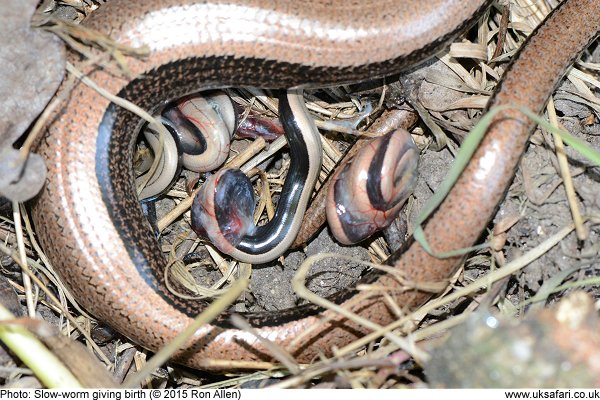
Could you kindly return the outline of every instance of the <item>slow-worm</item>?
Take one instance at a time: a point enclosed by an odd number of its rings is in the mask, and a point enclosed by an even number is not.
[[[322,152],[321,143],[318,131],[305,106],[301,89],[290,89],[279,96],[279,112],[290,151],[290,165],[273,218],[264,225],[255,226],[253,221],[255,205],[254,192],[250,180],[239,170],[224,169],[208,178],[194,199],[191,211],[192,228],[199,236],[209,239],[218,249],[240,261],[256,264],[266,263],[279,257],[289,248],[297,234],[321,166]]]
[[[244,85],[271,87],[290,87],[303,84],[330,84],[390,74],[435,52],[482,13],[489,1],[440,0],[425,2],[419,0],[347,1],[238,0],[201,2],[153,1],[141,2],[114,1],[94,13],[88,25],[132,45],[148,44],[153,54],[146,60],[128,60],[131,71],[140,78],[130,81],[97,69],[89,76],[111,92],[128,98],[150,111],[162,99],[172,99],[206,87]],[[86,308],[127,336],[149,349],[158,349],[183,329],[204,305],[187,302],[169,295],[161,281],[165,262],[142,215],[133,188],[130,156],[138,119],[114,106],[90,89],[80,84],[50,127],[41,149],[49,167],[48,181],[42,194],[32,206],[37,233],[56,270]],[[447,251],[472,245],[484,229],[509,184],[534,124],[515,111],[506,111],[496,121],[450,193],[426,226],[425,233],[435,251]],[[533,33],[509,67],[488,106],[515,103],[539,112],[566,70],[597,33],[600,25],[600,3],[596,0],[566,0]],[[275,313],[245,315],[261,335],[285,347],[299,362],[308,362],[365,334],[368,330],[334,313],[310,306]],[[177,355],[179,361],[193,367],[212,369],[235,367],[229,360],[271,360],[269,353],[250,333],[230,327],[227,314],[201,329]],[[387,261],[403,275],[405,283],[444,281],[459,265],[461,258],[437,259],[412,242],[404,253],[396,253]],[[346,290],[333,299],[351,311],[383,326],[396,318],[382,298]],[[387,288],[402,309],[411,309],[426,300],[431,294],[399,286],[397,279],[374,272],[364,279]],[[321,317],[331,318],[321,324]]]
[[[139,193],[140,200],[154,199],[164,193],[173,183],[183,166],[192,171],[199,172],[211,171],[223,164],[229,152],[231,138],[234,131],[237,120],[232,101],[226,94],[220,91],[215,91],[201,96],[195,95],[187,96],[166,107],[161,114],[154,117],[167,128],[170,135],[165,135],[163,142],[163,149],[159,166]],[[144,132],[145,138],[155,155],[159,147],[159,135],[152,126],[148,125]],[[143,184],[145,176],[136,178],[136,183]],[[149,164],[145,170],[151,169]]]
[[[419,151],[409,132],[402,129],[398,129],[372,140],[354,156],[351,161],[337,167],[328,191],[326,211],[328,225],[332,234],[338,242],[347,245],[355,244],[369,237],[374,233],[387,227],[398,215],[407,198],[412,192],[417,182]]]
[[[139,196],[140,200],[154,199],[165,193],[172,185],[178,176],[182,167],[195,172],[205,172],[214,171],[224,163],[229,153],[231,140],[234,135],[240,138],[262,138],[269,143],[284,134],[282,124],[274,119],[253,115],[237,104],[224,91],[216,90],[203,93],[192,94],[167,105],[160,115],[155,115],[156,120],[163,124],[169,133],[164,139],[161,158],[155,171],[144,185],[145,175],[150,169],[153,159],[150,155],[159,153],[160,139],[156,128],[150,125],[143,132],[147,143],[153,151],[142,148],[135,163],[135,172],[141,174],[136,180],[142,187]]]
[[[326,211],[328,204],[329,189],[332,182],[331,174],[322,184],[318,191],[311,200],[310,207],[306,210],[302,225],[291,248],[296,249],[305,245],[327,223]],[[367,130],[377,136],[378,136],[397,129],[409,129],[416,124],[418,118],[416,113],[411,111],[396,109],[392,109],[385,112],[379,117],[374,122]],[[339,166],[348,162],[360,152],[372,139],[366,137],[357,140],[348,150],[339,162]],[[398,244],[404,241],[404,236],[397,238]]]

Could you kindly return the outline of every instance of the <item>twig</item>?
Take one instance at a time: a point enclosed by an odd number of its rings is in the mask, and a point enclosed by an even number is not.
[[[501,55],[503,50],[508,28],[510,12],[509,4],[502,5],[502,13],[498,32],[497,36],[497,40],[496,47],[492,56],[491,59],[494,60]]]

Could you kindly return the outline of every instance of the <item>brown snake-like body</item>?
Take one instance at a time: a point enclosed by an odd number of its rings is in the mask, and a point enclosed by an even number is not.
[[[137,78],[130,81],[97,69],[89,76],[103,87],[151,111],[156,105],[205,88],[240,85],[286,88],[306,84],[323,85],[391,74],[435,52],[483,12],[490,1],[434,0],[340,1],[242,0],[200,2],[173,0],[140,2],[114,1],[94,13],[88,25],[130,45],[149,44],[152,54],[145,60],[129,60],[129,67]],[[180,332],[205,305],[175,298],[161,282],[165,261],[139,208],[134,192],[130,156],[140,119],[114,106],[82,83],[78,85],[50,127],[41,149],[49,167],[48,182],[32,208],[37,233],[56,270],[81,303],[102,320],[147,348],[158,349]],[[471,246],[481,234],[507,189],[534,124],[514,110],[501,113],[449,195],[426,225],[425,234],[434,250],[442,252]],[[532,34],[507,70],[488,106],[515,103],[540,113],[553,89],[576,57],[597,35],[600,24],[600,2],[596,0],[566,0]],[[308,362],[367,333],[367,329],[331,312],[309,306],[275,313],[245,315],[261,335],[286,348],[299,362]],[[252,334],[231,327],[225,314],[212,324],[201,328],[177,356],[179,361],[194,367],[218,369],[237,366],[231,360],[264,361],[273,359]],[[462,258],[438,259],[427,254],[418,243],[412,243],[404,253],[393,255],[388,261],[410,282],[434,282],[446,280],[458,266]],[[351,290],[335,296],[335,300],[349,310],[382,326],[392,322],[396,317],[380,296],[367,298]],[[423,303],[431,294],[403,288],[390,276],[373,273],[364,279],[388,288],[402,309],[411,309]],[[299,342],[293,339],[310,330]],[[332,319],[320,324],[322,316]]]

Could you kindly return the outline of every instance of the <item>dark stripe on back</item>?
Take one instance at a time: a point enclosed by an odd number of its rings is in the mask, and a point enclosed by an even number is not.
[[[368,177],[366,185],[367,193],[371,206],[378,210],[384,210],[388,209],[387,202],[381,191],[381,187],[382,169],[390,140],[393,132],[389,132],[380,138],[376,139],[380,141],[379,145],[369,166],[368,173]]]
[[[295,121],[287,99],[286,92],[279,96],[279,111],[281,120],[289,146],[290,156],[290,164],[273,219],[266,224],[257,228],[252,234],[245,236],[236,248],[248,254],[263,254],[275,248],[281,241],[292,224],[295,214],[309,172],[309,160],[308,149],[302,135],[302,131]]]
[[[196,57],[170,63],[148,72],[142,77],[134,80],[118,94],[151,112],[173,100],[201,90],[235,86],[249,86],[286,88],[301,85],[321,86],[346,83],[390,75],[434,54],[474,20],[470,20],[456,27],[452,32],[407,56],[372,65],[335,69],[277,62],[263,59],[224,57]],[[140,118],[112,104],[108,108],[98,128],[96,160],[96,175],[108,213],[141,277],[166,301],[175,308],[192,317],[202,311],[206,303],[202,301],[193,302],[174,297],[161,282],[166,263],[151,230],[143,216],[133,185],[132,153],[135,142],[135,137],[141,125]],[[320,312],[321,308],[314,306],[306,306],[274,313],[245,314],[253,325],[271,326],[277,325]],[[344,290],[329,299],[338,303],[343,301],[355,294],[356,290]],[[290,170],[292,179],[286,181],[294,182],[301,179],[294,171],[305,170],[305,159],[300,155],[298,167]],[[223,314],[215,321],[224,327],[229,327],[228,314]],[[376,272],[365,277],[365,282],[373,282],[380,273]],[[282,110],[282,115],[290,111]]]

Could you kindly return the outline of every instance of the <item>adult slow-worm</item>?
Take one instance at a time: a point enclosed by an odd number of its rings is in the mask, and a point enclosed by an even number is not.
[[[108,90],[129,99],[151,111],[159,104],[200,89],[222,86],[245,85],[286,88],[306,84],[330,84],[390,74],[437,51],[482,12],[490,1],[437,0],[319,1],[266,0],[193,2],[180,0],[158,1],[142,2],[114,1],[95,12],[88,25],[127,43],[149,45],[152,55],[146,60],[129,60],[129,67],[137,78],[130,81],[97,69],[89,76]],[[157,349],[175,336],[204,305],[175,298],[166,290],[161,278],[165,262],[142,215],[133,190],[130,155],[134,136],[140,124],[137,118],[113,105],[82,84],[78,86],[50,127],[41,149],[49,168],[48,181],[42,194],[32,206],[35,225],[42,244],[60,275],[85,307],[127,336],[149,349]],[[445,251],[472,245],[482,232],[509,184],[533,124],[516,112],[508,111],[499,116],[457,183],[424,230],[434,250]],[[600,25],[600,3],[596,0],[566,0],[532,34],[506,73],[489,105],[518,103],[539,113],[565,71],[597,33]],[[309,306],[275,313],[245,315],[260,334],[286,348],[299,362],[308,362],[365,334],[368,330],[328,311]],[[217,360],[270,360],[268,352],[251,334],[230,327],[226,314],[210,325],[203,327],[177,355],[179,361],[198,368],[221,368],[235,365]],[[409,282],[443,281],[455,270],[461,258],[440,260],[429,255],[415,242],[402,254],[396,254],[388,260]],[[359,315],[383,326],[394,319],[394,314],[379,296],[369,298],[350,290],[336,295],[335,300]],[[396,279],[374,273],[364,279],[392,289],[395,300],[403,309],[414,308],[429,297],[428,293],[401,288]],[[322,316],[332,319],[319,325]],[[293,340],[306,331],[301,340]]]

